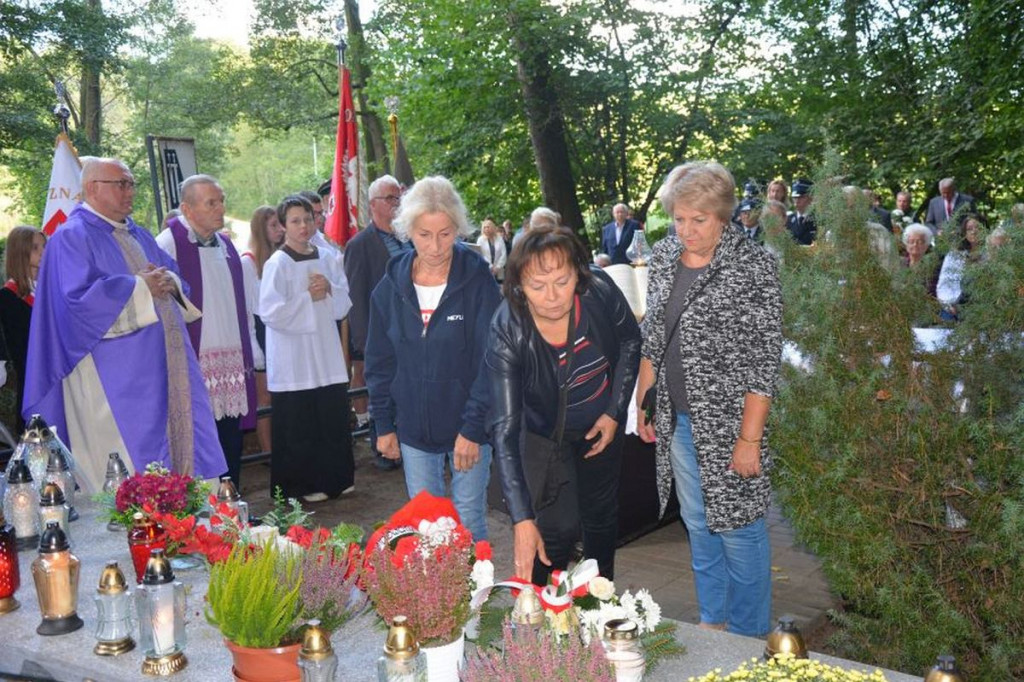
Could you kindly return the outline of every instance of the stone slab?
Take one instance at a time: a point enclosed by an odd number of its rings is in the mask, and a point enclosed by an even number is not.
[[[118,559],[130,581],[133,575],[125,534],[107,531],[104,523],[97,520],[97,509],[93,503],[84,500],[78,506],[82,518],[71,525],[73,552],[82,562],[78,612],[86,626],[74,633],[57,637],[42,637],[35,633],[40,614],[29,567],[36,554],[24,551],[20,556],[22,586],[17,595],[22,608],[0,617],[0,677],[19,675],[25,678],[66,682],[100,681],[105,682],[136,681],[141,679],[142,653],[137,649],[115,658],[104,658],[93,654],[96,611],[92,599],[99,576],[107,560]],[[687,680],[716,668],[731,670],[744,660],[761,655],[765,644],[760,640],[705,630],[680,622],[677,635],[688,651],[685,656],[665,662],[644,678],[651,682]],[[202,614],[202,605],[208,574],[204,568],[178,572],[178,577],[190,587],[188,606],[188,667],[170,678],[179,682],[231,682],[231,658],[216,629],[207,624]],[[374,615],[364,614],[333,635],[332,640],[341,661],[339,679],[355,682],[374,682],[375,664],[386,634]],[[815,653],[814,658],[866,670],[870,668]],[[910,682],[921,678],[886,671],[890,682]]]

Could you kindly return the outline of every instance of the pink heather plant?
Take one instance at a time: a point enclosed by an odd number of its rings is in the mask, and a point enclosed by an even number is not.
[[[578,637],[573,636],[560,638],[546,628],[537,633],[531,630],[513,631],[511,625],[506,621],[503,635],[504,655],[494,651],[484,652],[478,650],[477,655],[469,657],[461,676],[462,682],[576,682],[585,680],[589,682],[615,682],[616,675],[597,638],[592,638],[590,645],[584,645]]]
[[[405,615],[416,637],[422,645],[432,646],[450,643],[459,637],[470,616],[470,579],[471,547],[441,547],[425,556],[419,550],[410,552],[398,567],[393,560],[394,550],[386,546],[374,551],[373,561],[365,568],[362,578],[364,588],[370,597],[379,616],[388,624],[396,615]]]

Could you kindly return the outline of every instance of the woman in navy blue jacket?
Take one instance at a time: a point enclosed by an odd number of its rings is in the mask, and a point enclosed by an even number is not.
[[[411,498],[424,489],[437,496],[445,496],[445,462],[452,470],[452,499],[463,523],[477,540],[487,539],[486,496],[492,453],[484,432],[489,390],[481,370],[491,318],[501,299],[498,286],[484,258],[457,240],[471,233],[464,203],[450,181],[437,175],[420,180],[404,196],[394,224],[396,237],[413,242],[415,250],[392,259],[371,297],[369,328],[365,356],[365,373],[371,413],[377,429],[377,447],[384,457],[403,460],[408,493]]]

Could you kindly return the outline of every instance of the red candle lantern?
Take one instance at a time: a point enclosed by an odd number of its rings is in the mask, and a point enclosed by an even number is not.
[[[165,549],[166,541],[164,530],[155,522],[140,512],[136,512],[133,517],[133,525],[128,534],[128,543],[136,576],[137,584],[141,584],[152,549]]]
[[[14,595],[20,585],[20,574],[19,563],[16,545],[16,534],[14,528],[6,522],[1,508],[0,511],[0,615],[17,609],[20,605]]]

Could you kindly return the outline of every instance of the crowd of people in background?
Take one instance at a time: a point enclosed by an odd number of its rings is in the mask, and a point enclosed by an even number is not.
[[[242,433],[255,428],[261,450],[271,452],[271,486],[313,504],[356,489],[351,427],[368,428],[376,467],[403,470],[408,496],[424,491],[452,497],[463,522],[478,540],[487,538],[487,492],[493,459],[514,527],[516,574],[539,584],[571,561],[577,540],[607,578],[613,577],[623,436],[634,385],[640,438],[656,443],[659,500],[663,511],[673,480],[690,536],[702,626],[761,636],[770,626],[770,553],[764,519],[770,495],[766,423],[778,376],[782,335],[778,254],[766,238],[786,235],[808,248],[833,236],[818,229],[814,184],[805,178],[746,183],[739,201],[731,173],[715,162],[692,162],[673,169],[658,194],[672,227],[653,248],[645,317],[640,323],[603,267],[630,263],[629,247],[643,227],[625,203],[615,204],[593,252],[549,207],[537,207],[514,234],[510,220],[483,219],[477,236],[458,190],[444,177],[426,177],[407,189],[388,174],[375,180],[368,190],[370,222],[341,249],[326,238],[323,194],[304,190],[252,211],[248,249],[239,254],[225,233],[225,194],[215,177],[197,174],[181,183],[179,209],[168,215],[157,238],[131,220],[136,181],[126,165],[117,159],[87,159],[82,170],[83,200],[50,241],[36,228],[16,227],[8,237],[0,309],[4,369],[15,376],[19,415],[40,413],[68,437],[79,461],[79,482],[88,492],[100,489],[108,452],[124,452],[133,471],[155,460],[178,472],[241,480]],[[867,206],[869,242],[885,268],[921,268],[942,236],[952,246],[925,279],[946,320],[955,321],[966,296],[963,273],[1009,238],[1003,227],[990,231],[972,199],[949,177],[938,183],[938,195],[914,210],[910,193],[899,191],[891,211],[869,190],[842,188],[849,207]],[[1008,221],[1024,225],[1024,204],[1017,204]]]

